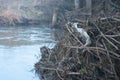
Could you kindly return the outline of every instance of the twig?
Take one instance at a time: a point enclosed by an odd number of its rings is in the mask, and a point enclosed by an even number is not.
[[[102,40],[104,46],[107,52],[107,56],[111,65],[113,71],[115,75],[116,80],[119,80],[119,77],[118,77],[114,67],[111,59],[110,56],[109,52],[106,46],[104,41]]]
[[[114,41],[120,45],[120,42],[115,39],[111,37],[109,37],[110,39]]]
[[[66,27],[70,34],[82,45],[83,45],[81,41],[72,33],[68,27],[68,24]]]
[[[107,37],[120,37],[120,34],[115,34],[117,35],[104,35]]]
[[[100,33],[102,35],[100,36],[104,36],[102,37],[108,41],[106,42],[109,42],[116,50],[120,49],[115,45],[114,46],[114,42],[113,44],[109,39],[107,39],[103,33],[98,27],[97,25],[93,23],[96,27]]]
[[[88,47],[80,46],[82,47],[76,46],[68,46],[66,45],[65,47],[75,48],[82,49],[97,49],[95,50],[99,49],[97,50],[107,51],[105,49],[98,47]],[[120,57],[120,55],[112,51],[109,51],[110,54],[111,52],[114,56],[119,57]]]
[[[115,49],[116,47],[116,50],[120,49],[113,43],[108,39],[107,39],[103,33],[100,34],[112,45]]]
[[[67,72],[68,75],[80,75],[80,72]]]
[[[109,3],[115,7],[120,9],[120,6],[117,5],[110,0],[109,1]]]
[[[56,72],[58,76],[61,80],[64,80],[59,73],[57,69]]]
[[[98,52],[98,48],[97,50],[97,54],[100,60],[100,63],[102,63],[102,58],[100,57],[100,53]],[[97,44],[99,40],[101,37],[99,37],[96,42],[96,46],[97,48]]]
[[[47,67],[42,67],[38,65],[39,69],[48,70],[55,71],[59,71],[64,72],[64,70],[60,69],[56,68],[58,69],[54,68],[47,68],[49,67],[45,68]]]
[[[61,60],[60,62],[59,60],[58,66],[58,68],[65,59],[66,59],[69,54],[69,53],[65,55]],[[70,48],[66,51],[68,52],[71,48]]]

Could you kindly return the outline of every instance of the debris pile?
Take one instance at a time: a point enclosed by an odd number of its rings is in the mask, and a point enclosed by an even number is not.
[[[35,64],[35,68],[38,73],[42,74],[42,80],[47,80],[45,79],[54,80],[119,80],[120,78],[120,33],[120,19],[118,18],[108,17],[110,18],[100,18],[94,21],[90,20],[85,22],[77,22],[77,28],[74,27],[75,23],[70,22],[68,23],[64,26],[64,30],[65,34],[63,39],[59,41],[53,49],[50,49],[46,47],[45,46],[40,49],[42,54],[42,57],[39,62]],[[86,32],[84,32],[87,36],[83,35],[77,30],[79,27],[83,27],[81,29]],[[90,43],[86,45],[85,45],[88,41]]]

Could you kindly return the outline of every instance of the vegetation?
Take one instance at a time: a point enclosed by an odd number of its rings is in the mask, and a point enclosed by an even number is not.
[[[46,47],[42,47],[41,49],[42,57],[39,61],[39,62],[35,64],[35,68],[36,72],[41,73],[42,77],[41,78],[46,80],[46,78],[49,78],[49,80],[119,80],[120,78],[120,5],[120,0],[31,0],[21,1],[23,0],[11,2],[11,0],[8,1],[4,0],[5,1],[0,1],[0,25],[7,25],[28,24],[38,24],[42,22],[42,21],[47,22],[49,22],[53,28],[57,28],[59,27],[63,29],[64,33],[64,35],[52,50]],[[86,31],[89,36],[91,41],[91,45],[84,46],[85,42],[85,37],[76,29],[79,28],[80,30],[80,27]],[[77,28],[74,28],[73,24],[78,23]]]

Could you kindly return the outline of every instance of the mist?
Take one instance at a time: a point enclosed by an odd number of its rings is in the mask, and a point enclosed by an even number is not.
[[[7,10],[7,14],[9,11],[9,13],[13,13],[19,16],[23,16],[27,18],[34,18],[36,14],[36,12],[34,8],[35,4],[36,4],[36,0],[0,0],[0,14],[5,13],[6,13]]]

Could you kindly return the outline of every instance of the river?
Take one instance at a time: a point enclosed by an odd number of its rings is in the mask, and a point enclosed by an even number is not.
[[[34,63],[36,63],[39,59],[41,57],[40,54],[40,47],[43,46],[47,46],[52,48],[56,42],[54,41],[54,37],[52,36],[53,32],[52,34],[53,31],[45,25],[42,25],[38,26],[23,26],[1,27],[0,25],[0,80],[39,80],[39,78],[35,74],[34,67]]]

